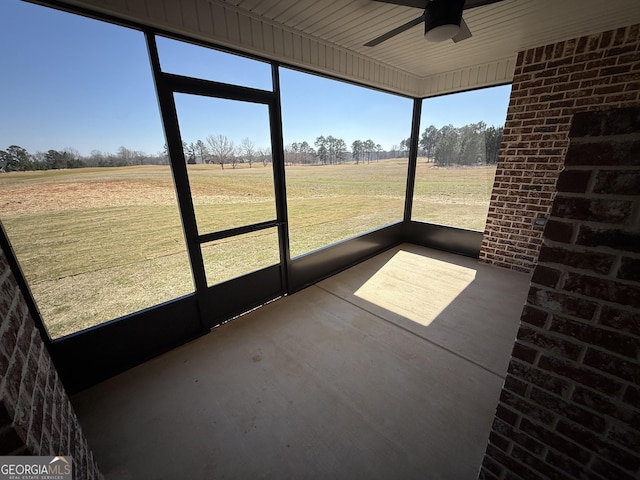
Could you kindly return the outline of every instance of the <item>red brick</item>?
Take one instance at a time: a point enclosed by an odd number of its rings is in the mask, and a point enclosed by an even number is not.
[[[640,468],[640,456],[630,454],[621,449],[602,440],[601,437],[573,423],[562,420],[560,420],[556,428],[557,431],[570,438],[577,443],[595,451],[598,455],[628,471],[633,472]]]
[[[600,95],[619,93],[621,89],[619,85],[600,85],[593,89],[593,94]]]
[[[580,322],[564,318],[554,316],[549,327],[551,331],[559,333],[581,341],[587,344],[599,347],[624,356],[635,358],[640,354],[640,343],[635,339],[631,337],[615,331],[600,328]]]
[[[0,326],[2,333],[2,343],[0,347],[7,355],[9,357],[11,357],[14,350],[16,348],[22,322],[16,308],[14,308],[3,320],[2,325]]]
[[[4,376],[3,391],[3,395],[9,403],[15,407],[18,401],[20,393],[20,388],[23,375],[23,368],[25,367],[26,359],[22,352],[16,351],[13,356],[5,377]]]
[[[487,455],[502,465],[503,465],[509,470],[517,475],[518,480],[540,480],[540,476],[514,459],[492,445],[490,443],[487,448]],[[509,477],[505,477],[506,480]]]
[[[623,400],[629,404],[629,405],[633,405],[636,409],[640,409],[640,388],[628,385],[623,396]],[[640,431],[640,426],[639,426],[635,428]],[[640,421],[639,424],[640,425]]]
[[[515,342],[512,351],[512,357],[517,358],[530,364],[533,364],[535,360],[537,354],[537,350],[531,347],[525,346],[518,342]]]
[[[541,95],[539,99],[540,102],[553,102],[561,100],[563,100],[565,96],[565,94],[561,92],[560,93],[548,94]],[[550,106],[551,108],[555,108],[556,107]]]
[[[559,221],[555,220],[548,220],[544,230],[544,237],[554,241],[568,243],[571,241],[573,234],[573,226],[572,224]]]
[[[578,317],[587,320],[591,320],[596,312],[597,307],[596,303],[588,300],[561,293],[533,287],[529,291],[528,301],[530,304],[550,311]]]
[[[0,283],[0,307],[2,312],[9,312],[15,296],[15,292],[17,292],[18,288],[12,276],[10,276]],[[2,330],[2,326],[0,324],[0,331]],[[4,268],[8,268],[8,264],[7,266]]]
[[[511,375],[506,375],[505,380],[503,388],[512,392],[520,396],[525,396],[528,387],[527,383],[520,380]]]
[[[572,73],[570,77],[570,81],[582,80],[589,79],[600,78],[597,68],[590,68],[585,71],[575,72],[577,73]],[[583,82],[580,83],[580,88],[584,88]]]
[[[617,394],[622,388],[622,384],[618,381],[608,376],[603,375],[586,368],[579,364],[570,362],[560,358],[542,355],[538,362],[538,366],[542,369],[589,387],[601,392],[609,394]]]
[[[591,171],[583,170],[565,170],[561,172],[556,185],[558,192],[579,193],[583,193],[587,192],[591,175]]]
[[[607,423],[604,417],[589,411],[563,399],[538,388],[534,387],[531,391],[529,398],[537,404],[555,413],[561,418],[566,418],[583,426],[596,433],[604,433]]]
[[[640,337],[640,321],[637,320],[640,318],[640,312],[636,310],[625,310],[608,305],[603,305],[598,318],[598,323],[605,326],[613,328],[622,333],[622,332],[634,335]]]
[[[622,92],[614,95],[608,95],[605,99],[605,103],[611,104],[628,103],[635,101],[637,97],[637,92]]]
[[[572,143],[566,154],[565,165],[570,166],[584,166],[597,165],[618,166],[636,166],[640,165],[640,141],[619,141],[615,143],[608,141]]]
[[[612,400],[612,397],[604,395],[587,388],[577,386],[574,391],[571,398],[572,401],[593,411],[610,417],[619,420],[634,429],[640,432],[640,414],[636,411],[630,408],[621,407],[617,400]],[[629,398],[629,404],[638,405],[638,403],[634,402],[635,398]]]
[[[590,251],[578,251],[557,247],[543,246],[540,251],[538,262],[545,263],[552,263],[565,265],[570,267],[588,270],[596,273],[605,274],[609,273],[616,259],[616,256]]]
[[[631,201],[623,200],[592,199],[586,198],[566,197],[558,195],[555,200],[552,208],[551,215],[555,217],[586,221],[623,224],[629,221],[631,217],[633,204]]]
[[[513,426],[515,426],[519,418],[518,414],[509,408],[504,405],[500,404],[496,408],[496,418],[498,418]]]
[[[541,265],[537,265],[534,271],[531,282],[540,285],[552,288],[554,288],[558,285],[562,272],[556,269]]]
[[[600,69],[600,75],[606,77],[613,76],[617,76],[631,71],[631,65],[618,65]]]
[[[536,455],[541,455],[545,449],[544,445],[533,438],[521,432],[513,426],[501,421],[500,419],[496,419],[493,424],[492,429],[500,434],[504,437],[523,447]]]
[[[636,308],[640,308],[640,285],[635,285],[612,281],[608,279],[579,274],[572,272],[568,272],[565,277],[564,283],[562,289],[567,292],[577,293],[581,295],[629,306]]]
[[[522,314],[521,320],[522,322],[531,324],[539,327],[543,327],[549,315],[548,313],[542,310],[536,308],[530,305],[525,305]]]
[[[593,189],[594,193],[616,194],[623,195],[636,195],[640,190],[640,171],[626,171],[617,170],[613,171],[599,171],[597,175],[595,184]]]
[[[527,73],[536,72],[545,69],[545,64],[541,63],[537,63],[539,64],[534,64],[525,66],[522,68],[522,72],[526,74]]]
[[[617,57],[621,57],[625,63],[628,61],[640,61],[640,54],[636,50],[636,45],[624,45],[626,46],[613,47],[606,50],[604,54],[607,57]],[[628,56],[624,54],[632,54]],[[620,63],[620,58],[618,60]]]
[[[623,471],[616,465],[597,457],[590,463],[590,470],[594,473],[601,475],[604,479],[627,480],[637,480],[637,476]]]
[[[625,360],[613,355],[595,349],[589,348],[584,359],[584,364],[613,376],[632,382],[636,384],[640,384],[640,364],[636,361]]]
[[[31,411],[31,418],[29,424],[29,435],[33,440],[34,444],[39,451],[40,449],[40,443],[42,435],[44,423],[44,408],[45,400],[42,391],[38,388],[36,388],[33,395],[33,399]]]
[[[622,446],[631,451],[640,452],[640,432],[631,429],[624,425],[615,422],[611,427],[606,438],[609,441],[614,442]]]
[[[539,458],[516,445],[513,449],[511,456],[517,460],[533,469],[537,473],[543,475],[543,478],[560,479],[564,476],[550,465],[544,462]]]
[[[589,478],[587,474],[585,465],[582,465],[571,459],[553,450],[549,450],[545,458],[548,463],[558,469],[570,475],[568,478]]]
[[[552,431],[542,426],[536,424],[523,417],[521,424],[521,430],[554,449],[581,463],[586,463],[590,460],[591,455],[587,450],[564,438]]]
[[[609,47],[611,44],[613,40],[614,34],[613,36],[613,31],[605,31],[607,32],[603,32],[600,36],[600,41],[598,47],[600,49]]]
[[[544,458],[517,442],[498,421],[493,424],[498,436],[513,441],[511,459],[503,454],[497,462],[506,470],[494,469],[502,479],[529,478],[536,469],[536,478],[554,478],[553,467],[563,472],[556,478],[631,478],[639,472],[636,440],[640,431],[640,390],[638,384],[638,305],[633,300],[640,292],[637,288],[640,245],[637,215],[639,203],[619,196],[637,196],[639,170],[623,172],[615,167],[640,166],[639,110],[582,114],[580,110],[601,109],[604,101],[616,106],[640,103],[639,29],[636,25],[520,53],[518,68],[547,61],[546,70],[535,70],[536,82],[514,77],[514,91],[519,92],[519,113],[535,113],[535,117],[516,119],[512,116],[505,126],[513,137],[501,153],[498,168],[505,174],[494,186],[510,190],[492,197],[490,208],[496,222],[508,221],[511,225],[488,225],[483,245],[499,264],[517,268],[538,258],[542,263],[534,273],[530,293],[504,388],[511,396],[501,398],[521,413],[511,423],[520,427],[526,439],[534,437],[550,448]],[[544,232],[545,246],[536,256],[540,243],[539,230],[517,224],[522,218],[550,214],[550,198],[535,193],[554,193],[554,185],[560,194]],[[555,434],[528,418],[527,408],[540,419],[539,405],[553,412],[565,434]],[[551,190],[526,189],[522,186],[546,185],[548,180]],[[624,289],[609,299],[610,285]],[[573,139],[563,160],[569,128]],[[587,443],[580,426],[597,441]],[[573,166],[595,167],[597,174]],[[558,170],[563,164],[570,168],[560,175]],[[619,300],[629,306],[614,307]],[[553,350],[564,346],[564,341],[570,350]],[[616,135],[614,143],[605,136]],[[606,420],[608,429],[604,435],[603,424]],[[578,448],[579,440],[589,444]],[[575,238],[578,248],[570,248]],[[502,402],[499,408],[510,411]],[[636,445],[633,451],[624,445]],[[601,223],[585,225],[585,221]],[[578,275],[587,271],[594,275]]]
[[[569,383],[564,379],[551,375],[544,371],[518,361],[512,360],[509,365],[508,369],[508,373],[514,376],[514,377],[536,385],[546,390],[561,396],[569,391]]]
[[[489,442],[501,450],[507,452],[510,445],[509,441],[494,431],[491,431],[489,437]]]
[[[518,340],[526,344],[533,345],[539,351],[543,351],[551,354],[555,356],[559,356],[573,360],[577,360],[582,350],[581,346],[574,343],[550,334],[543,330],[534,329],[523,324],[520,328],[517,335]]]
[[[554,133],[558,131],[558,127],[554,125],[540,125],[542,126],[537,126],[534,128],[534,132],[539,133]]]
[[[544,70],[539,71],[535,72],[535,78],[540,78],[551,77],[556,75],[559,73],[568,73],[566,72],[562,72],[555,68],[550,68],[546,65]]]
[[[504,471],[502,467],[496,462],[489,457],[484,457],[482,465],[483,470],[479,476],[480,479],[485,478],[489,480],[493,478],[497,479]],[[490,475],[494,475],[494,477],[487,475],[488,471]]]
[[[579,81],[568,82],[563,79],[562,80],[562,81],[555,85],[553,89],[553,93],[558,92],[571,91],[579,89],[580,85]]]
[[[618,250],[637,253],[640,252],[640,233],[625,230],[619,228],[593,227],[582,225],[579,230],[576,242],[579,245],[594,247],[607,247]]]
[[[636,72],[620,75],[616,77],[616,82],[620,84],[626,84],[630,82],[635,82],[639,80],[640,80],[640,73]],[[628,132],[626,133],[630,133],[632,132]]]

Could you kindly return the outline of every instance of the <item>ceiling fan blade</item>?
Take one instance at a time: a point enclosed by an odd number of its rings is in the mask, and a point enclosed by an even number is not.
[[[503,0],[466,0],[465,3],[464,8],[465,10],[478,7],[483,6],[502,1]],[[377,0],[375,1],[379,1],[381,0]]]
[[[428,1],[429,0],[373,0],[381,3],[385,3],[397,5],[417,8],[424,9]]]
[[[417,8],[424,9],[429,2],[434,0],[373,0],[382,3],[411,7]],[[491,4],[498,2],[503,0],[466,0],[464,7],[464,9],[469,9]]]
[[[368,47],[372,47],[377,45],[415,26],[423,23],[425,19],[425,13],[419,17],[396,28],[364,44],[364,46]]]
[[[425,14],[380,36],[363,45],[369,47],[376,46],[385,41],[425,21],[430,2],[446,1],[448,0],[372,0],[377,2],[417,8],[427,8]],[[461,18],[460,30],[452,39],[455,43],[470,38],[472,34],[465,21]],[[463,8],[465,10],[496,3],[503,0],[465,0]]]
[[[471,32],[466,23],[464,19],[461,19],[460,28],[459,32],[453,37],[452,36],[452,40],[456,43],[469,38],[472,36]]]

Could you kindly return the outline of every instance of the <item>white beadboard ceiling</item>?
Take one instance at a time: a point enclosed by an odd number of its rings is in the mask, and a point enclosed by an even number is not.
[[[618,27],[640,23],[640,0],[508,0],[464,11],[464,18],[473,34],[471,38],[455,44],[451,41],[435,44],[424,41],[422,25],[417,26],[375,47],[363,47],[366,42],[423,14],[419,9],[381,3],[370,0],[65,0],[66,3],[167,30],[296,66],[412,96],[428,96],[511,82],[518,51],[559,41],[597,33]]]

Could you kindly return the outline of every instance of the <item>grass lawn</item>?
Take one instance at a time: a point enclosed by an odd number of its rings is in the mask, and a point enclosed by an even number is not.
[[[137,166],[36,172],[18,172],[0,175],[0,216],[51,335],[55,338],[193,292],[193,285],[170,171],[168,166]],[[407,165],[407,159],[395,159],[357,165],[315,166],[292,166],[286,168],[291,255],[296,256],[402,219]],[[189,175],[199,232],[204,233],[276,218],[272,169],[259,164],[252,168],[242,165],[235,169],[204,165],[189,165]],[[495,167],[459,168],[438,168],[419,162],[414,203],[414,219],[477,229],[484,227]],[[214,284],[278,262],[278,249],[275,228],[202,246],[208,283]]]
[[[424,162],[419,162],[417,167],[412,216],[412,220],[455,226],[475,230],[484,230],[495,173],[495,166],[470,167],[437,167]]]

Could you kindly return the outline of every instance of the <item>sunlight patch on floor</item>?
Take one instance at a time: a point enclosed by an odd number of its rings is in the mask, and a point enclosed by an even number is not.
[[[402,250],[400,250],[382,267],[359,288],[353,294],[364,300],[422,325],[427,326],[475,280],[476,269],[455,265]]]

